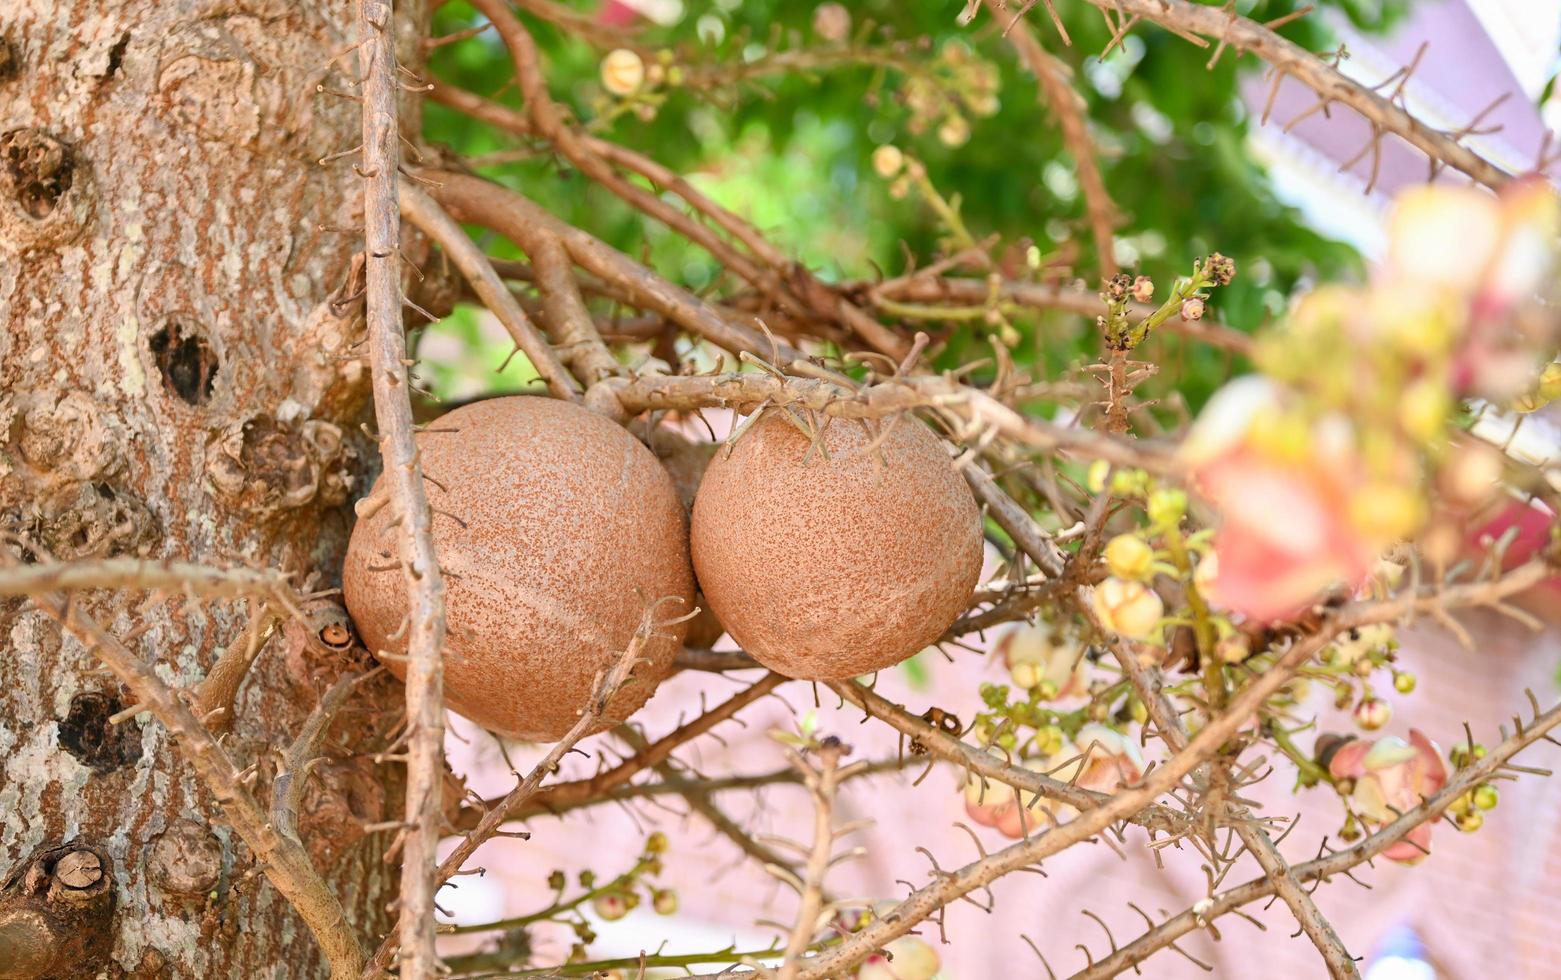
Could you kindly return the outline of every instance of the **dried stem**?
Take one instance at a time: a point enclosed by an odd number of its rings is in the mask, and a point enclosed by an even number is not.
[[[1114,256],[1113,224],[1114,209],[1101,175],[1092,141],[1086,128],[1085,113],[1081,99],[1068,82],[1068,68],[1044,50],[1039,41],[1022,19],[1011,24],[1007,37],[1022,61],[1036,78],[1046,100],[1055,113],[1063,142],[1073,157],[1096,246],[1101,279],[1109,279],[1119,271]],[[985,0],[986,6],[995,16],[1004,9],[1004,0]]]
[[[814,804],[814,839],[801,882],[802,887],[796,919],[785,949],[785,957],[778,972],[779,980],[795,980],[802,965],[802,957],[817,930],[824,905],[824,880],[830,865],[836,834],[833,824],[834,803],[839,784],[841,758],[847,749],[836,739],[828,739],[812,754],[819,760],[816,768],[805,758],[794,753],[793,764],[797,767],[810,791]]]
[[[556,397],[576,401],[581,400],[581,390],[571,377],[559,357],[536,329],[484,254],[449,215],[428,195],[409,183],[402,183],[398,188],[401,213],[431,239],[439,244],[455,264],[481,301],[498,319]]]
[[[1183,0],[1087,0],[1094,6],[1128,20],[1140,19],[1155,22],[1181,36],[1206,35],[1239,52],[1250,52],[1314,90],[1323,100],[1346,105],[1364,117],[1378,131],[1396,135],[1433,159],[1460,171],[1491,188],[1499,188],[1510,180],[1510,175],[1447,134],[1430,127],[1378,92],[1349,78],[1322,58],[1286,39],[1265,26],[1235,13],[1232,8],[1205,5]]]
[[[360,683],[378,674],[382,668],[376,668],[366,673],[340,678],[323,696],[305,721],[288,750],[282,754],[281,764],[273,780],[271,818],[273,827],[292,841],[301,843],[297,831],[297,815],[304,788],[315,763],[323,737],[347,699]]]
[[[293,610],[302,605],[286,575],[270,569],[218,568],[178,561],[110,558],[69,562],[52,562],[8,567],[0,571],[0,596],[33,595],[50,592],[108,588],[131,588],[175,592],[207,598],[232,598],[248,596],[279,602]]]
[[[666,281],[590,234],[568,224],[518,194],[482,178],[445,171],[423,171],[420,176],[434,184],[429,191],[457,220],[489,228],[516,242],[526,238],[530,227],[540,227],[555,235],[578,266],[623,290],[637,307],[656,312],[689,331],[731,351],[772,351],[772,346],[761,332],[723,317],[687,290]],[[786,363],[806,359],[802,353],[784,342],[775,344],[774,354]]]
[[[485,804],[486,812],[499,814],[501,820],[510,820],[582,806],[602,798],[627,784],[636,774],[668,760],[676,749],[734,716],[737,712],[775,690],[786,678],[773,673],[767,675],[721,704],[691,720],[616,766],[589,778],[555,785],[537,793],[526,802],[506,807],[506,800],[494,800]]]
[[[1350,847],[1290,868],[1291,877],[1298,882],[1324,880],[1371,860],[1423,823],[1444,811],[1451,803],[1491,777],[1521,750],[1548,736],[1561,722],[1561,703],[1537,715],[1518,732],[1492,748],[1479,763],[1458,770],[1441,791]],[[1178,914],[1075,975],[1069,980],[1104,980],[1136,966],[1157,951],[1173,944],[1181,937],[1248,903],[1274,895],[1278,887],[1276,880],[1266,875],[1211,897],[1210,904]]]
[[[653,636],[656,626],[653,607],[646,611],[643,621],[628,645],[596,679],[591,696],[576,722],[504,799],[489,809],[478,823],[438,866],[432,877],[437,889],[452,878],[479,847],[497,834],[511,811],[521,809],[537,791],[541,783],[582,738],[593,732],[604,715],[611,700],[641,661],[645,645]],[[387,966],[395,947],[388,938],[376,952],[365,976],[372,977]],[[408,913],[403,907],[402,917]]]
[[[446,629],[443,582],[432,539],[431,516],[413,435],[402,318],[399,181],[400,132],[397,121],[397,81],[392,0],[361,0],[359,9],[360,57],[362,68],[362,136],[366,269],[366,310],[375,412],[390,502],[399,523],[399,550],[409,600],[410,626],[405,680],[408,727],[406,804],[399,909],[401,976],[407,980],[431,980],[440,970],[435,943],[435,867],[443,792],[443,753],[442,652]]]
[[[766,403],[808,409],[834,418],[880,418],[917,408],[935,408],[950,412],[979,429],[990,428],[1028,449],[1071,452],[1079,456],[1162,473],[1175,473],[1178,467],[1167,450],[1148,441],[1128,441],[1081,429],[1064,427],[1022,415],[982,391],[937,376],[904,377],[854,390],[825,379],[809,377],[780,378],[766,372],[685,377],[649,377],[605,382],[626,412],[633,414],[648,410],[728,407],[745,412]]]
[[[555,237],[538,231],[531,239],[518,242],[531,258],[537,274],[537,284],[550,327],[571,367],[588,387],[606,378],[624,374],[625,370],[606,346],[586,305],[567,253]]]

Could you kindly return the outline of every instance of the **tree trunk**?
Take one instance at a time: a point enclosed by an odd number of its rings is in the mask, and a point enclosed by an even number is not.
[[[24,541],[23,560],[138,556],[286,568],[305,589],[334,588],[357,494],[377,454],[364,432],[369,377],[351,260],[361,241],[361,195],[349,156],[321,165],[319,159],[356,145],[355,10],[346,0],[8,0],[0,5],[0,522],[0,532]],[[312,937],[257,870],[163,730],[148,714],[110,725],[129,697],[81,646],[25,601],[0,599],[0,883],[0,905],[63,888],[51,878],[100,852],[112,873],[107,944],[48,974],[165,977],[305,977],[324,973]],[[385,930],[396,874],[382,859],[392,836],[362,828],[400,815],[400,775],[372,760],[400,720],[398,685],[364,684],[325,742],[327,759],[314,772],[298,820],[301,835],[367,941]],[[293,621],[268,641],[240,690],[227,749],[240,767],[258,762],[256,793],[266,800],[277,757],[327,686],[364,656]],[[83,593],[84,608],[178,686],[199,683],[222,650],[242,642],[252,611],[249,600],[199,602],[129,590]],[[420,66],[421,2],[397,4],[403,65]],[[33,909],[11,910],[12,933],[34,928]]]

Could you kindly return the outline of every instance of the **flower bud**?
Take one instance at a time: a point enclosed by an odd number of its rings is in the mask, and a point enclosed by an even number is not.
[[[1430,442],[1441,434],[1453,407],[1451,395],[1445,383],[1439,379],[1427,377],[1411,383],[1400,396],[1398,412],[1400,425],[1410,437],[1422,442]]]
[[[1154,296],[1155,286],[1153,280],[1146,276],[1137,276],[1133,281],[1131,290],[1133,299],[1139,303],[1146,304],[1151,302]]]
[[[654,831],[646,838],[645,847],[645,852],[652,854],[661,854],[667,851],[669,844],[666,834],[660,831]]]
[[[600,76],[604,88],[613,95],[624,97],[631,95],[638,91],[645,79],[645,66],[639,54],[632,50],[624,48],[611,50],[603,59],[600,66]]]
[[[1205,275],[1213,284],[1222,286],[1227,285],[1233,280],[1236,272],[1236,266],[1234,260],[1215,251],[1208,258],[1205,265]]]
[[[1383,728],[1392,718],[1392,709],[1390,704],[1384,700],[1377,698],[1368,698],[1361,701],[1357,706],[1354,713],[1355,720],[1360,727],[1369,731]]]
[[[675,914],[679,906],[678,898],[675,891],[668,889],[657,889],[652,892],[652,907],[657,914],[665,916]]]
[[[1148,516],[1156,527],[1171,528],[1179,525],[1187,510],[1188,500],[1186,493],[1178,489],[1162,489],[1154,492],[1149,498],[1147,505]]]
[[[1200,320],[1203,316],[1205,311],[1205,304],[1201,298],[1194,296],[1183,301],[1180,310],[1181,319],[1188,321]]]
[[[929,980],[936,975],[942,963],[936,951],[929,943],[917,936],[906,935],[891,942],[881,951],[874,953],[866,959],[856,975],[858,980]]]
[[[1477,831],[1483,826],[1484,816],[1480,810],[1476,809],[1463,814],[1456,818],[1457,829],[1465,833],[1472,833]]]
[[[628,913],[630,906],[627,895],[617,892],[609,892],[596,896],[593,900],[593,909],[597,916],[605,921],[616,921],[623,918]]]
[[[1222,662],[1229,664],[1238,664],[1244,662],[1251,654],[1250,640],[1245,634],[1237,632],[1218,641],[1216,652]]]
[[[904,157],[902,151],[896,146],[892,144],[883,144],[876,148],[872,155],[872,165],[876,173],[884,179],[890,179],[898,175],[904,164]]]
[[[956,148],[967,142],[971,134],[969,123],[960,115],[949,115],[938,128],[938,137],[945,146]]]
[[[1416,688],[1417,680],[1414,674],[1406,672],[1395,673],[1393,682],[1395,690],[1402,694],[1408,694],[1413,692]]]
[[[1118,535],[1107,544],[1104,550],[1104,557],[1112,574],[1118,578],[1139,580],[1146,579],[1151,571],[1154,559],[1153,549],[1136,534],[1127,533]]]
[[[1105,490],[1107,476],[1110,472],[1110,464],[1103,460],[1096,460],[1090,466],[1086,475],[1086,485],[1090,492],[1098,494]]]
[[[815,34],[827,41],[837,43],[844,41],[850,35],[851,25],[851,14],[842,4],[835,2],[822,3],[815,9],[812,20],[812,26]]]
[[[1164,607],[1159,595],[1142,582],[1111,577],[1101,582],[1093,589],[1092,606],[1103,627],[1126,637],[1146,640],[1158,626],[1164,612]]]
[[[1499,449],[1480,443],[1471,443],[1458,447],[1444,465],[1438,478],[1442,490],[1452,502],[1465,505],[1478,505],[1490,499],[1498,490],[1504,467],[1504,459]]]
[[[1480,786],[1473,791],[1472,802],[1479,810],[1488,811],[1493,809],[1499,804],[1499,793],[1495,786],[1487,783]]]

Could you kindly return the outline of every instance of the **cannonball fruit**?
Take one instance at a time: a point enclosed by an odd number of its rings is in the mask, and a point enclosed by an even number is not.
[[[655,611],[659,623],[692,611],[694,586],[688,551],[685,511],[667,474],[650,451],[614,422],[572,403],[537,397],[504,397],[471,404],[448,413],[416,437],[433,515],[434,544],[445,576],[448,636],[444,651],[444,687],[447,706],[497,733],[533,740],[557,740],[572,727],[587,704],[597,674],[629,646],[650,604],[672,596]],[[392,507],[386,505],[360,519],[352,534],[342,580],[346,604],[370,652],[405,653],[407,601]],[[643,650],[643,661],[611,701],[599,727],[606,729],[639,708],[669,671],[687,625],[662,625]],[[404,677],[404,662],[384,657],[391,672]]]
[[[855,421],[836,419],[823,429],[823,454],[786,414],[772,409],[740,436],[730,451],[719,451],[703,477],[692,514],[691,549],[699,582],[715,614],[733,638],[758,661],[785,676],[815,680],[843,680],[897,664],[938,639],[968,605],[982,565],[983,543],[979,507],[936,436],[914,417],[902,417],[874,449],[872,433]]]

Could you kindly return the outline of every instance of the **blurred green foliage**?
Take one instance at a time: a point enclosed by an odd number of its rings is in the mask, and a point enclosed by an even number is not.
[[[670,88],[652,117],[618,111],[597,78],[602,51],[535,18],[527,20],[544,52],[551,92],[583,122],[687,175],[715,198],[743,214],[825,279],[874,277],[904,271],[907,249],[923,263],[937,253],[940,227],[916,194],[896,200],[869,164],[873,148],[890,141],[923,162],[943,195],[957,196],[966,223],[977,237],[998,232],[1006,243],[1034,242],[1044,255],[1078,242],[1077,275],[1096,281],[1082,195],[1052,115],[991,17],[984,12],[968,28],[957,23],[959,1],[866,0],[852,4],[852,48],[882,48],[898,39],[912,61],[956,76],[973,58],[1000,71],[997,106],[990,116],[960,111],[971,137],[955,148],[938,138],[945,112],[929,121],[914,75],[888,65],[839,64],[803,75],[766,73],[716,89]],[[1251,121],[1238,97],[1238,79],[1262,65],[1228,51],[1208,70],[1211,52],[1150,24],[1138,25],[1103,61],[1098,56],[1112,35],[1099,10],[1081,0],[1055,0],[1073,42],[1065,47],[1040,5],[1028,17],[1047,48],[1070,66],[1086,104],[1107,187],[1121,215],[1118,252],[1125,267],[1165,283],[1214,249],[1236,258],[1241,274],[1210,303],[1215,316],[1248,331],[1279,312],[1298,281],[1357,276],[1360,261],[1351,248],[1316,234],[1276,198],[1244,139]],[[707,254],[629,208],[546,152],[515,154],[523,142],[432,103],[426,109],[425,136],[476,160],[483,171],[695,290],[713,287],[719,271]],[[815,36],[815,4],[790,0],[689,0],[673,24],[644,26],[637,39],[695,78],[722,65],[760,66],[779,51],[842,51]],[[509,59],[492,30],[431,52],[436,78],[519,106]],[[1099,346],[1091,327],[1076,317],[1049,316],[1025,323],[1015,360],[1048,377],[1093,357]],[[1195,405],[1230,369],[1219,352],[1164,342],[1146,353],[1175,366],[1161,375]],[[1381,28],[1403,12],[1408,0],[1316,0],[1365,29]],[[1332,48],[1321,10],[1282,27],[1280,32],[1314,51]],[[436,37],[479,23],[466,3],[450,2],[435,15]],[[1237,10],[1260,21],[1282,17],[1299,7],[1297,0],[1238,0]],[[524,367],[512,364],[506,388],[524,380]],[[473,324],[448,324],[479,344]],[[515,255],[506,242],[489,241],[493,253]],[[568,8],[589,15],[599,0]]]

